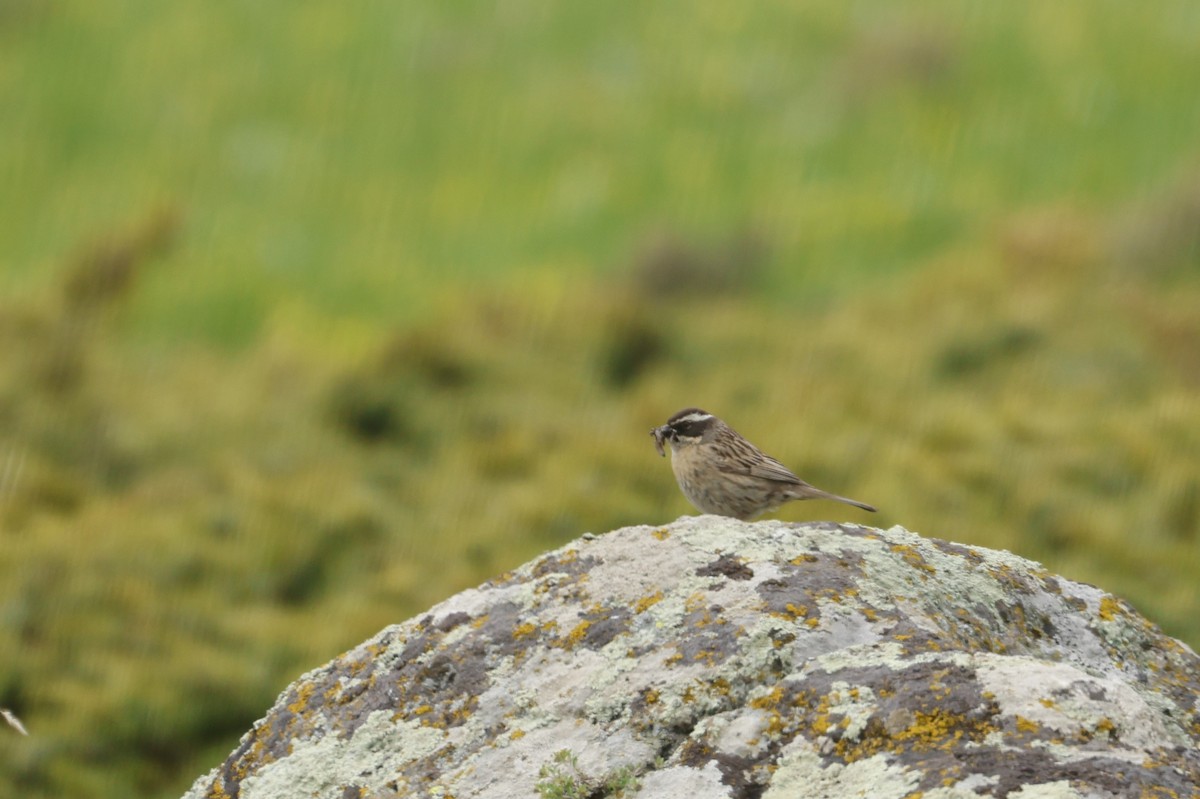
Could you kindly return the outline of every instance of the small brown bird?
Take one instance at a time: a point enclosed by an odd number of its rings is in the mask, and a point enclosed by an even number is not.
[[[673,415],[664,425],[650,430],[659,454],[665,457],[663,441],[670,445],[672,470],[685,497],[702,512],[748,520],[792,500],[827,499],[849,504],[874,513],[875,508],[867,504],[821,490],[800,479],[778,461],[765,454],[716,416],[697,408],[686,408]]]

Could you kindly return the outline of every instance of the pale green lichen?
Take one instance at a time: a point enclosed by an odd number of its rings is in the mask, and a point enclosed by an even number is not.
[[[791,799],[802,796],[806,799],[844,799],[851,796],[869,796],[873,799],[905,799],[920,783],[920,774],[898,765],[890,764],[885,756],[880,755],[845,764],[828,763],[805,742],[797,741],[785,751],[772,775],[770,785],[762,795],[762,799]]]
[[[246,778],[240,785],[240,799],[282,799],[330,795],[342,786],[358,784],[373,792],[381,792],[387,781],[400,772],[405,764],[428,756],[445,743],[445,733],[410,721],[393,719],[390,711],[381,710],[372,713],[361,727],[349,739],[331,733],[312,739],[295,741],[293,750],[289,756],[267,765]],[[375,773],[383,776],[368,778],[363,776],[363,764],[368,762],[380,764]]]

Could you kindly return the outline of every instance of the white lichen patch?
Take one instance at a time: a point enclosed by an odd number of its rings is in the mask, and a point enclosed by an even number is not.
[[[770,741],[767,732],[769,721],[769,715],[760,709],[751,708],[735,714],[720,714],[725,722],[719,730],[709,728],[698,732],[708,735],[718,750],[737,757],[754,758],[764,750]]]
[[[673,704],[682,703],[691,690],[690,686],[710,671],[701,664],[667,666],[672,650],[660,649],[642,658],[624,658],[594,675],[589,683],[592,693],[585,705],[586,716],[591,719],[615,720],[629,717],[633,703],[652,692],[656,703],[660,704],[658,713],[664,712]]]
[[[993,795],[994,791],[988,790],[994,787],[998,780],[994,775],[972,774],[950,786],[941,786],[922,793],[920,799],[977,799],[981,796]]]
[[[554,648],[530,655],[529,668],[538,675],[538,707],[557,716],[577,716],[583,713],[594,690],[594,680],[603,679],[597,675],[611,667],[607,659],[598,653],[590,650],[576,650],[568,653]]]
[[[820,622],[815,626],[800,630],[793,645],[794,657],[797,662],[803,662],[828,655],[878,644],[882,638],[881,626],[866,619],[853,609],[827,603],[818,602]]]
[[[668,797],[686,797],[686,799],[729,799],[732,795],[732,789],[723,783],[723,776],[714,762],[709,762],[701,768],[695,768],[683,766],[671,766],[643,775],[639,780],[639,790],[633,795],[635,799],[664,799]]]
[[[1073,788],[1068,780],[1058,780],[1056,781],[1023,786],[1008,794],[1008,799],[1085,799],[1085,795]]]
[[[1187,734],[1166,716],[1158,712],[1127,684],[1112,677],[1095,677],[1067,663],[1049,663],[1022,657],[1004,657],[982,654],[977,657],[978,678],[983,688],[994,696],[1004,714],[1045,729],[1046,739],[1061,738],[1093,740],[1111,756],[1138,762],[1156,745],[1170,744],[1187,745]],[[1092,753],[1084,749],[1075,752],[1078,757],[1089,757]],[[1061,755],[1069,759],[1070,751]]]
[[[389,711],[375,711],[349,739],[332,734],[318,739],[294,741],[290,755],[267,765],[241,783],[241,798],[246,799],[286,799],[340,794],[341,785],[360,785],[371,791],[379,791],[408,764],[433,753],[447,739],[444,732],[404,720],[395,721]]]
[[[681,580],[697,586],[702,581],[694,575],[695,568],[701,566],[712,557],[701,550],[688,546],[673,536],[660,540],[649,534],[631,536],[620,549],[607,549],[602,538],[597,544],[594,552],[602,552],[603,556],[590,570],[589,578],[592,583],[607,586],[606,601],[613,606],[633,609],[639,601],[657,592],[669,595],[682,594],[689,586],[680,585]]]
[[[1007,553],[994,556],[986,550],[962,548],[980,557],[979,563],[956,553],[945,551],[926,539],[897,525],[881,534],[877,540],[856,537],[838,540],[838,547],[861,554],[870,579],[862,581],[860,596],[869,605],[886,607],[894,605],[899,597],[914,599],[912,609],[921,608],[925,615],[936,617],[962,607],[964,600],[985,607],[1012,600],[1009,592],[999,581],[979,578],[993,570],[1024,570],[1041,567],[1034,563]],[[935,617],[933,623],[924,626],[944,628],[946,623]]]
[[[573,719],[560,719],[554,723],[510,740],[505,747],[492,747],[475,755],[467,766],[446,771],[445,782],[454,786],[453,795],[482,797],[503,796],[534,797],[538,795],[536,787],[542,767],[554,763],[557,753],[568,752],[582,774],[598,778],[615,772],[623,767],[634,769],[653,760],[654,752],[646,742],[637,740],[629,731],[619,728],[613,729]]]
[[[912,793],[920,782],[920,775],[901,766],[890,764],[885,756],[879,755],[846,764],[828,763],[808,744],[798,744],[786,749],[772,777],[770,786],[762,795],[762,799],[794,799],[799,796],[808,799],[849,799],[853,797],[869,797],[873,799],[902,799]]]
[[[735,553],[740,557],[753,562],[769,561],[780,555],[780,541],[786,538],[795,546],[802,547],[804,543],[803,529],[779,521],[769,520],[750,525],[729,518],[714,516],[684,516],[671,525],[672,537],[685,546],[706,554],[707,560],[717,553]]]
[[[842,716],[842,738],[850,740],[857,740],[877,708],[874,691],[868,686],[852,686],[842,681],[835,681],[828,696],[828,711]]]

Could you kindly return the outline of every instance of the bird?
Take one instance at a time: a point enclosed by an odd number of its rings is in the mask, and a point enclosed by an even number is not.
[[[699,408],[690,407],[673,414],[665,424],[650,430],[659,455],[665,457],[664,441],[670,446],[672,469],[682,492],[692,505],[704,513],[749,520],[793,500],[826,499],[848,504],[870,512],[876,512],[876,507],[819,489],[801,479],[777,460],[765,454],[718,417]]]

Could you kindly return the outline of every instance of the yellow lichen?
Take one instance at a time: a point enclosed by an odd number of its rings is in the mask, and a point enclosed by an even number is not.
[[[808,563],[812,563],[818,560],[817,556],[810,553],[806,553],[789,560],[790,565],[799,566]]]
[[[639,614],[644,612],[663,599],[663,593],[660,589],[653,594],[642,597],[636,602],[634,608],[635,612]]]
[[[288,704],[287,708],[291,713],[298,714],[307,709],[310,700],[315,690],[315,685],[312,683],[304,683],[296,690],[296,699]]]
[[[783,691],[782,686],[777,685],[768,693],[754,698],[749,701],[749,705],[753,708],[760,709],[772,709],[778,706],[782,700]]]
[[[783,718],[779,710],[783,695],[783,688],[777,684],[769,693],[756,697],[749,702],[751,707],[764,711],[768,715],[767,732],[772,735],[776,735],[783,729]]]
[[[1037,723],[1018,714],[1015,718],[1017,730],[1021,732],[1035,733],[1039,731],[1040,727]]]
[[[1109,594],[1100,600],[1099,615],[1102,620],[1107,621],[1113,621],[1117,613],[1121,611],[1120,601]]]
[[[911,740],[920,742],[924,748],[937,748],[944,745],[948,739],[952,741],[958,739],[951,737],[953,732],[962,732],[953,729],[964,722],[963,716],[949,713],[936,709],[929,713],[915,712],[914,717],[914,722],[896,737],[901,740]]]
[[[900,554],[902,558],[907,564],[928,574],[935,574],[937,569],[927,563],[921,554],[915,550],[912,546],[900,544],[894,544],[889,549],[894,553]]]
[[[249,775],[253,767],[265,765],[275,760],[274,756],[266,750],[265,740],[272,734],[271,728],[266,724],[258,724],[252,730],[254,741],[247,755],[240,759],[233,768],[234,777],[239,782],[246,779]]]
[[[525,731],[520,729],[516,729],[511,732],[510,736],[510,740],[518,740],[522,738],[526,735]]]
[[[531,622],[526,622],[519,625],[513,630],[512,637],[518,640],[532,635],[538,630],[537,625]]]
[[[573,647],[581,641],[586,634],[593,622],[589,620],[583,620],[565,637],[565,644],[568,648]]]
[[[230,799],[230,795],[225,789],[223,784],[215,778],[206,794],[206,799]]]
[[[1170,788],[1164,786],[1154,785],[1156,786],[1143,787],[1139,795],[1139,799],[1180,799],[1178,792]]]
[[[666,528],[660,528],[660,529],[653,531],[652,534],[656,539],[661,541],[667,539],[670,535],[670,530]]]
[[[813,731],[818,735],[824,735],[830,728],[829,710],[831,702],[831,695],[823,695],[820,699],[815,709],[815,714],[812,724]]]
[[[855,741],[840,739],[835,746],[836,752],[848,762],[872,756],[883,750],[898,753],[909,749],[920,751],[936,749],[948,752],[964,740],[979,741],[996,729],[985,721],[975,720],[961,714],[953,714],[940,710],[935,710],[929,713],[915,712],[911,723],[901,731],[886,735],[870,735]],[[829,729],[829,721],[827,716],[817,716],[813,724],[814,731],[821,733]],[[825,698],[818,710],[826,708],[829,702]]]

